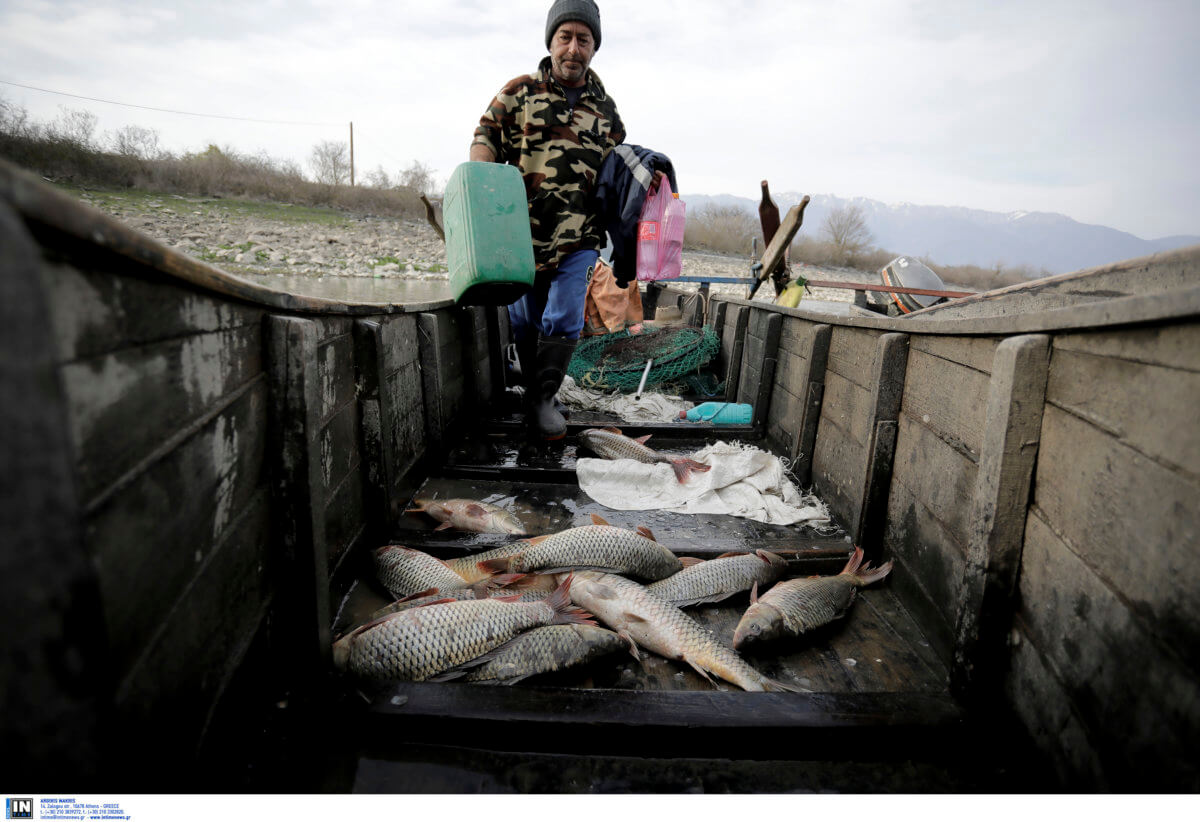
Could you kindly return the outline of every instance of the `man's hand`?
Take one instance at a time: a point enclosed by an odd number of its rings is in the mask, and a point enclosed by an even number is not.
[[[469,161],[488,162],[495,162],[495,155],[492,149],[488,146],[481,143],[474,143],[470,146],[469,155]]]

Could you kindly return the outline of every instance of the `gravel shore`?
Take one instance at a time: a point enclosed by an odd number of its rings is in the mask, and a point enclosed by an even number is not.
[[[172,248],[230,272],[257,276],[433,279],[446,279],[445,249],[441,240],[424,220],[351,215],[328,210],[210,198],[157,195],[144,192],[110,192],[67,189],[82,200]],[[683,271],[685,276],[744,277],[750,273],[750,257],[684,250]],[[803,266],[794,269],[809,278],[877,282],[874,275],[852,270]],[[854,297],[851,290],[814,288],[810,298],[849,302]],[[713,284],[712,291],[745,295],[745,285]],[[759,297],[767,299],[771,288],[762,288]]]

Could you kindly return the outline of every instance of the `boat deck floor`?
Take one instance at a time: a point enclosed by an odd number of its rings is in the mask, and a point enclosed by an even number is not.
[[[576,456],[592,456],[578,449],[573,435],[534,454],[521,454],[522,437],[503,423],[482,427],[451,451],[440,471],[426,479],[413,498],[467,498],[500,505],[518,515],[532,534],[552,533],[590,522],[593,514],[620,528],[649,527],[659,542],[678,554],[709,558],[732,552],[773,551],[789,559],[790,575],[834,574],[841,570],[853,548],[843,529],[836,527],[778,526],[726,515],[691,515],[660,511],[626,511],[610,509],[592,500],[575,481]],[[862,591],[846,617],[796,642],[783,642],[746,657],[753,665],[784,683],[815,692],[839,694],[880,693],[947,694],[947,672],[916,624],[884,584]],[[649,654],[639,663],[628,654],[602,659],[585,668],[528,680],[528,685],[552,683],[561,688],[713,692],[714,686],[686,665]],[[511,543],[516,537],[435,529],[438,523],[424,513],[408,512],[395,525],[391,541],[447,560]],[[392,599],[373,579],[365,561],[338,615],[334,635],[352,628]],[[748,591],[724,601],[685,609],[730,648],[735,627],[749,603]],[[719,436],[729,438],[729,431],[676,425],[650,440],[662,453],[688,456]],[[575,414],[571,431],[593,424],[615,422],[596,415],[584,422]],[[716,690],[740,690],[718,681]]]
[[[262,738],[272,740],[256,778],[279,783],[272,788],[368,792],[787,792],[791,791],[936,792],[1031,790],[1039,784],[994,728],[983,731],[949,692],[946,668],[886,582],[862,591],[846,617],[797,640],[745,654],[747,661],[769,676],[800,690],[796,693],[748,693],[721,681],[709,682],[686,665],[646,652],[639,662],[624,650],[582,666],[504,686],[447,683],[363,682],[344,675],[331,676],[328,693],[304,707],[297,698],[287,721],[274,719]],[[618,527],[649,526],[661,543],[681,554],[710,557],[729,552],[768,549],[786,555],[795,575],[838,573],[853,548],[842,529],[767,525],[736,517],[610,510],[587,498],[575,480],[575,437],[580,429],[606,421],[574,418],[566,441],[523,453],[519,429],[506,420],[492,420],[461,440],[412,497],[470,498],[502,505],[520,515],[533,532],[548,533],[589,522],[594,512]],[[489,549],[516,538],[439,529],[428,515],[407,512],[394,525],[390,541],[447,559]],[[338,573],[351,579],[337,612],[334,635],[348,630],[392,599],[373,578],[368,549]],[[655,432],[651,445],[668,453],[689,454],[718,437],[752,440],[754,431],[682,426],[627,426],[629,434]],[[750,598],[744,593],[720,603],[686,609],[726,645]]]

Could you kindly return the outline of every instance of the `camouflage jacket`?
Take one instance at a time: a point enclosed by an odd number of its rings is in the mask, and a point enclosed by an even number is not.
[[[625,132],[615,104],[594,72],[588,71],[586,89],[572,109],[560,84],[551,76],[550,57],[545,57],[535,74],[517,77],[504,86],[482,115],[472,143],[490,146],[497,161],[517,166],[523,175],[528,201],[535,261],[539,272],[553,270],[566,255],[582,249],[598,249],[605,245],[593,195],[600,166],[610,150],[624,140]]]

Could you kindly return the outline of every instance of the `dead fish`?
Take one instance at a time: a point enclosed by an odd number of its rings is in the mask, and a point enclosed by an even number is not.
[[[543,626],[524,632],[496,652],[488,662],[467,672],[462,681],[498,684],[513,684],[530,676],[559,670],[586,662],[625,647],[625,641],[614,632],[595,625],[569,624]]]
[[[415,499],[418,507],[407,509],[406,513],[425,512],[441,523],[433,530],[441,530],[453,527],[461,530],[483,533],[526,535],[528,532],[524,524],[512,513],[496,505],[467,499],[449,499],[445,500],[425,499]]]
[[[791,579],[775,585],[760,598],[757,594],[757,585],[752,592],[751,605],[743,615],[735,631],[733,644],[736,649],[748,642],[759,642],[786,636],[795,636],[828,623],[844,615],[855,598],[858,588],[882,579],[892,570],[892,562],[888,562],[877,569],[862,565],[863,550],[856,547],[846,566],[839,575]]]
[[[586,571],[575,573],[571,591],[572,600],[589,611],[635,647],[641,646],[669,659],[685,662],[712,683],[711,673],[748,691],[779,691],[796,689],[766,677],[747,663],[733,650],[722,645],[702,626],[678,608],[650,592],[642,585],[615,574]]]
[[[730,553],[686,568],[671,576],[646,586],[650,592],[679,607],[720,601],[742,591],[750,590],[752,586],[772,583],[784,574],[788,562],[778,555],[762,549],[752,553]]]
[[[635,532],[611,526],[598,515],[593,515],[594,525],[571,528],[558,533],[524,540],[525,545],[520,551],[510,556],[477,562],[479,569],[495,573],[524,573],[536,571],[545,574],[579,569],[596,570],[627,574],[649,580],[663,579],[700,560],[692,558],[682,559],[657,542],[649,529],[642,527]]]
[[[377,549],[374,555],[376,574],[379,580],[394,597],[401,598],[432,588],[445,591],[469,587],[472,583],[455,572],[442,561],[425,553],[397,545],[389,545]]]
[[[645,445],[650,435],[634,439],[623,435],[620,429],[613,427],[587,429],[580,434],[580,440],[589,450],[606,459],[632,459],[646,464],[669,463],[679,483],[686,482],[692,471],[705,472],[711,470],[711,466],[688,458],[666,456]]]
[[[447,566],[470,582],[477,582],[488,578],[492,573],[478,568],[478,563],[489,560],[510,557],[522,551],[527,545],[523,540],[508,545],[458,558],[446,560]]]
[[[464,600],[487,598],[510,597],[512,601],[529,602],[544,599],[552,592],[556,584],[553,577],[541,577],[537,575],[526,575],[520,580],[503,587],[490,587],[475,585],[469,587],[443,591],[433,588],[401,598],[373,612],[365,621],[375,621],[387,615],[430,604],[437,601]],[[524,580],[533,580],[527,586]],[[548,580],[548,585],[541,581]]]
[[[438,602],[387,616],[377,621],[365,624],[333,644],[333,661],[337,667],[363,677],[412,681],[440,680],[462,675],[468,667],[486,662],[489,654],[525,630],[545,625],[576,623],[594,625],[590,615],[570,603],[569,592],[572,580],[567,576],[551,596],[537,602],[521,603],[504,598]]]

